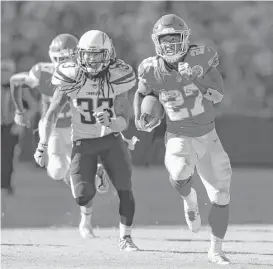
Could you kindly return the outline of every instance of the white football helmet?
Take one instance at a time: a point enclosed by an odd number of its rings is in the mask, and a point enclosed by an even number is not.
[[[112,43],[110,39],[107,34],[98,30],[91,30],[87,32],[80,38],[78,46],[78,63],[85,71],[94,76],[105,69],[109,66],[112,53]]]

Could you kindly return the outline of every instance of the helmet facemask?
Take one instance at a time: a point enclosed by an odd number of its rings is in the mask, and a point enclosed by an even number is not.
[[[156,53],[163,58],[169,63],[173,63],[177,61],[183,56],[187,53],[189,46],[189,40],[190,30],[186,30],[182,31],[175,31],[170,33],[158,34],[153,34],[152,37],[153,41],[155,45]],[[171,40],[172,35],[174,40],[176,36],[177,41],[172,41],[172,42],[161,40],[168,36],[169,36]]]
[[[110,63],[110,54],[108,50],[107,49],[103,49],[91,48],[87,50],[85,49],[80,49],[79,47],[78,52],[78,61],[80,65],[84,70],[86,72],[93,76],[97,75],[99,73],[105,69],[107,68]]]
[[[57,51],[59,52],[54,52],[49,50],[49,56],[51,60],[55,67],[60,63],[67,60],[72,58],[74,54],[74,51],[70,49],[64,49],[66,50]]]

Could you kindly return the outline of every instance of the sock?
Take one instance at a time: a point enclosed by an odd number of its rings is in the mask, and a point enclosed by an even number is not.
[[[228,225],[229,219],[229,205],[222,205],[212,204],[212,206],[209,214],[208,221],[211,228],[211,233],[215,236],[219,238],[223,239],[226,233]]]
[[[127,226],[121,223],[119,224],[120,232],[120,238],[124,238],[126,236],[130,236],[131,234],[131,230],[132,226]]]
[[[190,208],[194,207],[197,203],[197,194],[194,188],[191,188],[190,192],[188,196],[182,198],[185,200],[189,207]]]
[[[91,201],[85,206],[80,206],[81,216],[81,222],[83,222],[89,226],[92,227],[91,221],[92,215],[92,206],[93,202]]]
[[[211,245],[210,247],[211,251],[219,253],[221,253],[222,249],[222,245],[223,239],[220,238],[215,236],[212,233],[211,235]]]

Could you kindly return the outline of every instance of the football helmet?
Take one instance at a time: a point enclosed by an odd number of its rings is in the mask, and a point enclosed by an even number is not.
[[[49,56],[51,60],[56,66],[61,62],[70,58],[74,56],[76,52],[78,43],[78,38],[70,34],[60,34],[53,39],[49,47]]]
[[[177,61],[180,58],[187,53],[189,46],[189,42],[190,30],[187,25],[183,19],[174,14],[169,14],[164,16],[163,16],[158,20],[154,26],[152,35],[152,39],[155,45],[155,49],[157,54],[163,58],[168,62],[172,63]],[[160,39],[167,35],[179,35],[179,42],[161,42]]]
[[[78,46],[78,63],[85,71],[93,76],[97,75],[100,72],[106,69],[110,65],[111,56],[113,57],[115,53],[113,49],[112,41],[110,39],[107,34],[98,30],[91,30],[87,32],[80,38]]]

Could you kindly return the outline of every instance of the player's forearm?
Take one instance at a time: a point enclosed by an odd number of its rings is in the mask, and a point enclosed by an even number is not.
[[[197,77],[194,81],[197,87],[204,89],[206,91],[210,88],[216,90],[220,93],[222,94],[224,90],[222,85],[219,83],[212,81],[212,79],[210,77],[206,76],[203,78],[199,78]]]
[[[136,92],[134,96],[134,104],[133,102],[134,112],[135,117],[138,121],[140,119],[141,111],[141,106],[142,100],[143,100],[145,96],[141,93],[137,91]]]
[[[46,114],[49,108],[50,104],[51,103],[46,102],[43,100],[42,99],[41,106],[41,116],[42,118],[45,117]]]
[[[11,80],[10,85],[11,95],[14,106],[17,113],[24,113],[25,111],[22,100],[22,90],[21,86],[17,85],[12,81]]]
[[[39,129],[40,143],[46,145],[48,144],[49,138],[56,125],[58,116],[58,114],[52,111],[48,111],[42,119],[40,120],[39,125]]]
[[[109,128],[113,131],[111,132],[121,132],[127,129],[129,124],[129,119],[126,119],[126,117],[121,116],[117,116],[119,117],[113,118],[111,120]]]
[[[218,82],[213,81],[209,76],[205,76],[204,78],[197,78],[193,81],[200,90],[205,98],[215,103],[221,102],[222,98],[223,100],[223,95],[224,89],[222,81]]]
[[[114,108],[116,116],[115,118],[111,118],[111,120],[110,127],[113,132],[121,132],[127,129],[129,125],[130,120],[133,116],[132,106],[131,105],[128,98],[128,94],[129,93],[125,92],[116,97],[116,99],[114,103]]]

